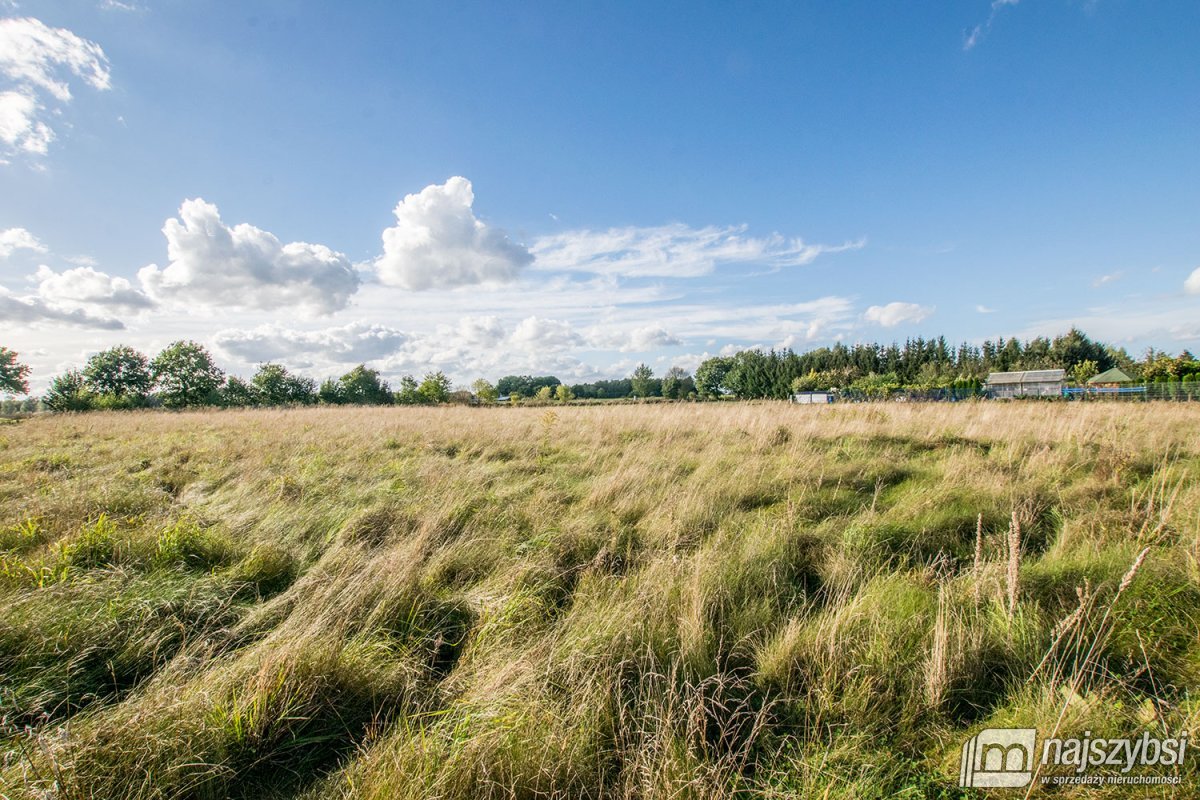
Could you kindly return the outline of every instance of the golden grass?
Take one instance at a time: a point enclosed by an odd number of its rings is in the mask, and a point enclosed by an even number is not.
[[[769,402],[527,408],[327,408],[42,416],[0,428],[0,747],[6,796],[134,798],[197,797],[532,798],[567,797],[957,797],[958,747],[979,728],[1011,724],[1070,734],[1081,723],[1130,735],[1192,724],[1200,669],[1200,412],[1186,405],[987,403],[799,407]],[[1200,772],[1186,762],[1182,774],[1194,786]]]

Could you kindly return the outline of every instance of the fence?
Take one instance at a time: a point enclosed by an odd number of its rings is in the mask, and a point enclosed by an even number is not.
[[[1134,402],[1155,400],[1181,402],[1200,401],[1200,381],[1171,381],[1112,387],[1064,387],[1061,391],[1061,398],[1073,401],[1117,401]],[[924,390],[900,389],[870,393],[846,389],[832,391],[835,402],[864,402],[885,400],[895,402],[953,402],[976,399],[996,399],[984,388],[946,388]],[[1058,398],[1050,396],[1051,400]]]
[[[1137,401],[1160,400],[1180,402],[1196,401],[1200,400],[1200,382],[1192,381],[1168,381],[1113,387],[1068,387],[1063,390],[1063,396],[1073,400],[1122,401]]]
[[[905,389],[883,390],[875,392],[865,392],[851,389],[833,390],[836,402],[865,402],[883,400],[898,402],[954,402],[987,397],[985,390],[981,388],[942,388],[940,389]]]

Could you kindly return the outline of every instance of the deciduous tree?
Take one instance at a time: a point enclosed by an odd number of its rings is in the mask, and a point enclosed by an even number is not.
[[[481,378],[472,383],[472,389],[479,402],[486,404],[494,404],[499,396],[498,389],[485,379]]]
[[[684,399],[696,391],[696,385],[691,376],[682,367],[674,366],[668,370],[662,381],[662,396],[670,399]]]
[[[1100,371],[1096,362],[1090,359],[1077,362],[1071,369],[1072,378],[1077,385],[1085,385],[1089,379],[1099,373]]]
[[[635,396],[640,398],[644,398],[650,395],[651,389],[651,383],[653,376],[653,370],[647,365],[641,362],[633,371],[631,377],[632,391]]]
[[[367,368],[361,363],[338,380],[340,402],[367,405],[381,405],[393,403],[392,393],[388,384],[380,378],[379,372],[373,369]]]
[[[93,397],[87,387],[86,381],[82,373],[76,370],[72,370],[54,378],[42,402],[50,411],[84,411],[93,407]]]
[[[267,405],[311,404],[316,401],[316,383],[312,378],[292,374],[280,364],[266,363],[259,367],[252,381],[259,394],[260,402]]]
[[[0,392],[6,392],[14,394],[28,394],[28,385],[27,378],[30,371],[28,366],[17,361],[19,354],[5,347],[0,347]]]
[[[220,393],[220,401],[222,405],[230,407],[247,407],[261,405],[262,397],[256,385],[236,376],[230,376]]]
[[[321,383],[317,393],[318,401],[325,404],[342,404],[344,400],[341,393],[341,387],[340,383],[337,379],[327,378]]]
[[[554,387],[560,384],[560,380],[553,376],[517,376],[509,375],[501,378],[497,384],[497,390],[500,395],[508,395],[519,394],[523,396],[532,396],[536,394],[537,390],[544,386]]]
[[[399,387],[394,396],[394,402],[398,404],[407,405],[413,405],[422,403],[423,399],[419,392],[419,384],[413,376],[409,375],[405,375],[400,380]]]
[[[150,390],[152,379],[147,358],[144,354],[128,346],[118,345],[94,355],[88,361],[83,372],[88,388],[94,394],[129,401],[141,401]]]
[[[417,391],[425,402],[436,404],[449,402],[451,383],[449,378],[441,371],[425,374]]]
[[[149,365],[152,376],[157,385],[164,405],[173,408],[209,404],[219,401],[218,391],[224,381],[224,373],[215,364],[210,353],[201,345],[193,341],[177,341],[160,352]]]
[[[725,378],[731,366],[731,359],[724,357],[714,357],[705,360],[699,365],[695,374],[695,380],[698,391],[702,397],[713,398],[721,396],[725,390]]]

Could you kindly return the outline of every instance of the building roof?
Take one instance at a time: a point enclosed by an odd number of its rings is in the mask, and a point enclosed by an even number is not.
[[[1090,384],[1123,383],[1130,383],[1135,381],[1117,366],[1090,378],[1086,383]]]
[[[1063,381],[1065,377],[1065,369],[1050,369],[1048,370],[1036,370],[1005,372],[996,372],[990,373],[987,379],[987,384],[992,386],[1004,384],[1016,384]]]

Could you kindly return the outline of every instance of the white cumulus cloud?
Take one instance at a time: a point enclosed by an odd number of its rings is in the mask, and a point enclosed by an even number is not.
[[[222,330],[215,335],[214,342],[219,349],[232,356],[251,363],[285,359],[298,366],[310,366],[315,363],[332,364],[364,363],[387,357],[397,352],[411,338],[404,331],[382,325],[354,322],[343,326],[311,331],[293,330],[274,325],[265,325],[249,330]]]
[[[652,323],[625,330],[613,330],[606,326],[596,326],[589,331],[589,340],[593,347],[600,349],[615,349],[621,352],[645,352],[664,347],[682,346],[683,340],[667,331],[662,325]]]
[[[880,325],[884,327],[893,327],[902,323],[915,323],[920,322],[929,317],[933,312],[935,308],[906,302],[892,302],[882,306],[874,305],[869,307],[863,315],[866,320]]]
[[[99,91],[111,88],[108,59],[99,45],[62,28],[52,28],[34,18],[0,19],[0,77],[4,84],[0,93],[0,154],[7,156],[21,153],[38,155],[46,153],[56,134],[48,122],[72,99],[70,83],[74,78]]]
[[[125,327],[120,320],[93,315],[81,309],[65,309],[48,304],[44,299],[35,296],[20,297],[0,285],[0,327],[15,326],[19,327],[34,326],[40,327],[46,323],[107,330],[119,330]]]
[[[534,259],[525,247],[510,240],[504,231],[490,226],[476,218],[473,209],[474,195],[471,182],[464,177],[452,177],[444,184],[428,186],[419,193],[407,195],[395,208],[396,224],[382,232],[383,253],[374,263],[382,283],[411,290],[444,289],[484,283],[512,281],[520,271]]]
[[[154,302],[143,292],[126,279],[112,276],[91,267],[79,267],[58,273],[45,265],[40,265],[34,277],[38,284],[38,296],[52,305],[70,308],[99,308],[115,312],[138,312],[154,307]]]
[[[596,371],[571,354],[569,349],[586,343],[566,322],[530,317],[508,325],[493,315],[471,315],[418,331],[403,331],[383,325],[357,322],[342,326],[303,330],[268,324],[249,329],[219,331],[211,340],[222,354],[246,364],[275,360],[318,377],[341,374],[356,363],[369,363],[393,382],[405,374],[419,375],[440,369],[463,383],[484,375],[494,379],[505,374],[543,373],[576,378],[596,375]]]
[[[558,351],[584,344],[583,337],[574,331],[568,322],[531,316],[520,321],[507,341],[515,347],[526,350],[539,352]]]
[[[152,264],[139,271],[139,277],[148,294],[154,299],[212,306],[276,310],[290,309],[305,315],[329,314],[345,307],[359,285],[359,278],[346,256],[322,245],[297,242],[283,244],[272,234],[245,223],[230,227],[221,221],[217,207],[198,198],[183,202],[177,219],[168,219],[162,230],[168,242],[169,263],[164,269]]]
[[[824,253],[861,248],[863,241],[836,245],[806,244],[800,239],[774,234],[762,238],[746,236],[747,225],[694,228],[679,222],[660,226],[612,228],[602,231],[576,230],[540,237],[532,247],[536,269],[552,271],[575,271],[635,277],[665,277],[688,278],[708,275],[720,264],[757,263],[776,268],[808,264]]]
[[[1185,281],[1184,285],[1185,291],[1189,294],[1200,295],[1200,267],[1197,267],[1189,276]]]
[[[460,346],[484,349],[490,348],[503,339],[506,335],[504,327],[496,315],[464,316],[453,326],[443,326],[439,333]]]
[[[45,252],[46,248],[34,235],[24,228],[16,227],[0,231],[0,259],[9,257],[14,252],[19,249],[25,249],[36,252]]]

